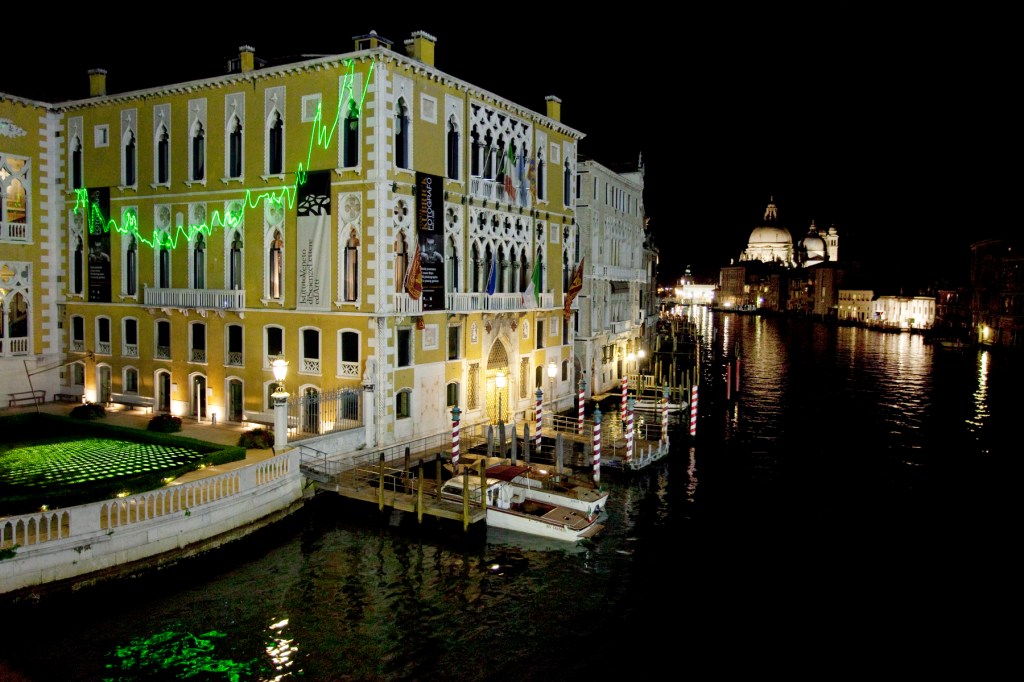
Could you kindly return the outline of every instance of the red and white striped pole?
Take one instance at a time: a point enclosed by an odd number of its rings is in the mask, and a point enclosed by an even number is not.
[[[669,390],[667,385],[664,385],[663,389],[662,410],[662,424],[661,439],[662,443],[668,444],[668,410]]]
[[[584,409],[585,391],[586,383],[585,379],[581,379],[579,385],[578,402],[579,406],[578,411],[578,434],[582,436],[584,427]]]
[[[593,476],[595,484],[600,483],[601,437],[601,412],[599,407],[595,407],[593,415],[594,420],[593,435]]]
[[[633,410],[634,398],[629,398],[628,403],[626,437],[626,461],[627,467],[631,465],[633,459],[634,445],[634,414]]]
[[[697,425],[697,408],[698,388],[697,384],[693,384],[691,391],[690,416],[690,435],[695,437]]]
[[[452,408],[452,461],[453,473],[455,473],[458,465],[460,454],[460,408],[456,406]]]
[[[627,415],[627,403],[628,387],[627,378],[623,375],[621,382],[621,420],[625,423]]]
[[[537,453],[541,452],[540,451],[542,440],[541,436],[542,424],[542,404],[543,394],[542,390],[538,387],[536,394],[535,418],[536,422],[535,443]]]

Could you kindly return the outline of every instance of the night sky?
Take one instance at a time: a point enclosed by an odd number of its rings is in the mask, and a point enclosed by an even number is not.
[[[646,168],[645,206],[661,257],[661,281],[673,281],[688,264],[697,275],[716,279],[719,268],[738,256],[773,196],[783,225],[799,240],[814,220],[820,230],[834,225],[840,234],[840,259],[878,277],[878,288],[908,292],[927,284],[964,282],[970,242],[1019,233],[1019,217],[1011,215],[1010,198],[1017,195],[1020,125],[1014,120],[1019,79],[1012,18],[959,7],[955,14],[872,15],[861,5],[855,13],[825,17],[820,12],[752,15],[743,10],[742,25],[733,24],[741,8],[729,7],[729,17],[703,15],[621,17],[622,9],[577,18],[586,29],[564,32],[564,18],[525,22],[510,4],[508,21],[473,19],[478,28],[469,33],[451,9],[425,20],[397,18],[381,11],[365,18],[356,11],[293,14],[296,29],[281,26],[288,21],[236,21],[193,40],[184,38],[195,25],[218,25],[190,11],[160,19],[167,38],[132,40],[133,27],[108,26],[108,39],[90,39],[79,27],[54,28],[55,58],[45,70],[8,68],[0,78],[0,91],[50,102],[87,97],[89,68],[106,67],[109,94],[221,75],[241,44],[254,45],[258,59],[296,54],[321,55],[351,52],[353,36],[375,31],[399,49],[415,29],[437,36],[435,67],[542,114],[548,94],[562,99],[562,121],[585,134],[579,153],[614,168],[643,156]],[[142,52],[148,43],[167,44],[167,50],[153,57]]]

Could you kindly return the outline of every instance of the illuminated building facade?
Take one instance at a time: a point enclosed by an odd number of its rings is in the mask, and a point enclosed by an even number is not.
[[[621,377],[637,373],[642,363],[639,350],[649,351],[656,323],[657,298],[652,271],[658,258],[648,240],[643,200],[644,168],[641,159],[634,168],[624,172],[617,172],[590,159],[580,161],[576,203],[581,255],[585,256],[583,287],[579,297],[579,319],[575,345],[579,376],[587,381],[586,396],[621,390]]]
[[[356,37],[352,53],[267,66],[245,45],[227,75],[128,93],[108,94],[103,70],[90,71],[90,98],[56,104],[27,103],[0,96],[0,118],[29,133],[21,137],[0,136],[0,156],[30,160],[29,239],[0,245],[9,270],[31,275],[18,285],[29,300],[23,309],[28,348],[3,377],[24,386],[22,359],[66,366],[34,377],[36,386],[102,403],[127,395],[152,396],[156,410],[203,419],[272,422],[273,360],[288,360],[287,391],[305,403],[306,431],[330,430],[313,406],[325,395],[350,388],[368,394],[375,432],[366,439],[382,444],[450,429],[452,407],[459,406],[465,423],[497,419],[497,374],[504,373],[504,418],[533,406],[538,385],[548,393],[547,364],[568,368],[572,361],[572,322],[563,325],[564,269],[577,263],[574,191],[579,133],[560,122],[560,100],[549,96],[543,115],[440,72],[434,66],[435,38],[416,31],[400,52],[376,33]],[[571,393],[570,381],[558,378],[555,393]]]

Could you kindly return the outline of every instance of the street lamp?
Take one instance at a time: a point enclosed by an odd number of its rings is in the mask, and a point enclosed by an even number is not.
[[[502,408],[502,401],[504,390],[507,384],[506,377],[504,371],[498,370],[495,380],[495,384],[498,390],[498,419],[499,423],[503,423]]]
[[[284,382],[287,374],[288,366],[288,361],[280,357],[273,361],[272,366],[273,374],[275,379],[278,383],[275,391],[271,396],[277,401],[286,400],[289,396],[284,386]]]
[[[637,351],[638,359],[639,357],[638,368],[638,374],[639,372],[639,366],[642,365],[646,354],[645,350],[641,348]]]
[[[550,361],[547,366],[547,373],[549,378],[551,407],[552,414],[554,414],[555,410],[554,380],[557,372],[557,367],[554,361]]]
[[[275,453],[287,448],[288,436],[287,401],[289,395],[285,390],[284,383],[287,373],[288,361],[279,356],[272,364],[274,378],[278,382],[275,390],[271,396],[274,402],[274,434],[275,438],[274,447]]]

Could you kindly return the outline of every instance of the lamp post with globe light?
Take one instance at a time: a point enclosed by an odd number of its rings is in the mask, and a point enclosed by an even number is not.
[[[284,383],[288,368],[288,361],[279,356],[272,364],[273,375],[277,383],[275,390],[271,395],[274,405],[275,452],[287,448],[287,402],[289,395],[285,388]]]

